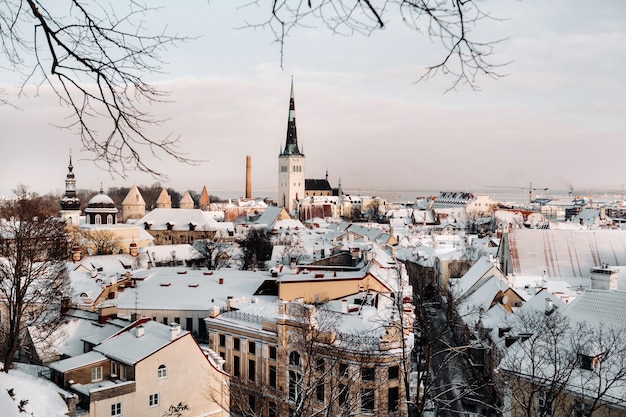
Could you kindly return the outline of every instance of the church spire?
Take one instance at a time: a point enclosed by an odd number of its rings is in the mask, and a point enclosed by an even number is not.
[[[285,148],[281,154],[286,156],[291,155],[296,155],[303,156],[299,149],[297,139],[296,123],[295,110],[295,104],[293,83],[293,79],[292,77],[291,84],[290,100],[289,109],[287,131]]]
[[[66,176],[65,183],[65,194],[61,201],[61,209],[65,211],[74,211],[80,209],[80,201],[77,196],[76,187],[76,180],[74,172],[73,174],[72,154],[70,149],[69,157],[68,172]]]

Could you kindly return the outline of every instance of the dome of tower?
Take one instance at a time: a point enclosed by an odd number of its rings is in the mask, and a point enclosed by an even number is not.
[[[93,209],[115,209],[117,212],[116,206],[114,202],[110,197],[105,194],[101,192],[90,199],[88,203],[87,207]]]

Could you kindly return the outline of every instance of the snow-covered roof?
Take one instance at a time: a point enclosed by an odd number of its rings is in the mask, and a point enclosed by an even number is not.
[[[624,327],[624,319],[626,316],[626,291],[616,290],[611,291],[587,289],[582,294],[569,304],[566,310],[566,314],[573,322],[585,322],[594,328],[598,328],[602,325],[616,328],[620,328]]]
[[[206,311],[215,306],[226,307],[229,295],[238,300],[245,298],[249,299],[264,280],[272,279],[270,272],[264,271],[252,272],[254,271],[218,270],[206,276],[205,271],[184,269],[172,267],[162,267],[144,271],[145,280],[137,281],[136,288],[128,288],[116,294],[116,303],[119,309],[132,310],[136,307],[140,309],[193,310],[202,310]],[[222,285],[219,278],[223,278]]]
[[[141,219],[136,222],[141,225],[146,224],[150,225],[150,230],[181,230],[188,231],[190,223],[195,224],[195,231],[212,231],[226,229],[233,230],[233,223],[224,223],[218,222],[207,212],[199,209],[169,208],[156,208],[148,213]],[[168,223],[171,227],[171,229],[168,228]]]
[[[107,359],[104,355],[96,351],[91,351],[77,356],[72,357],[55,362],[52,363],[48,366],[52,369],[61,373],[64,373],[74,369],[80,368],[85,366],[103,361]]]
[[[615,265],[626,265],[626,251],[618,248],[626,248],[626,230],[554,230],[532,229],[514,229],[508,234],[515,275],[541,275],[545,272],[548,278],[558,277],[589,277],[591,268],[602,264]]]
[[[187,330],[180,330],[180,325],[173,339],[171,336],[172,328],[149,319],[142,319],[137,322],[132,324],[122,331],[94,347],[94,352],[98,352],[109,358],[128,364],[135,364],[171,343],[180,338],[190,334]],[[143,330],[143,334],[139,337],[137,330],[140,326]]]

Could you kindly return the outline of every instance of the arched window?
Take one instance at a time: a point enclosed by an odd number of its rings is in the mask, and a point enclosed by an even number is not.
[[[167,378],[167,369],[166,365],[162,364],[158,367],[157,375],[159,379]]]
[[[289,356],[289,364],[292,365],[297,366],[301,366],[301,357],[299,353],[295,351],[292,351]]]
[[[101,216],[100,214],[96,214],[94,219],[94,223],[97,224],[101,224],[102,222]]]
[[[107,224],[113,224],[113,217],[110,213],[107,217]]]

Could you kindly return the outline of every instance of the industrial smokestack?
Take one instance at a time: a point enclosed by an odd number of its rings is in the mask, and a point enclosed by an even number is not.
[[[251,199],[252,197],[251,180],[251,156],[247,155],[249,156],[246,156],[246,179],[245,194],[245,198],[247,199]]]

